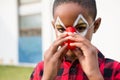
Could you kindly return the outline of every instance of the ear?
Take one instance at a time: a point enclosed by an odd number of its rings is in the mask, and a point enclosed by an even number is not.
[[[97,31],[101,23],[101,18],[99,18],[95,21],[94,26],[94,33]]]

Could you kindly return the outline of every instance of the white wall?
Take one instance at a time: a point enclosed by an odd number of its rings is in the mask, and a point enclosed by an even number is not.
[[[119,5],[120,1],[120,0],[97,0],[98,12],[98,17],[101,17],[102,18],[102,22],[100,27],[97,33],[94,35],[93,42],[102,52],[106,57],[109,57],[114,59],[120,61],[120,19],[119,21],[120,17],[120,8],[119,10],[120,4]]]
[[[17,63],[18,61],[18,44],[17,46],[18,42],[18,26],[17,11],[17,0],[0,0],[0,63],[9,64]]]

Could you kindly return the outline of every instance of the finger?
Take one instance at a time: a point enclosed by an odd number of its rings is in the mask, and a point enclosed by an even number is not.
[[[72,50],[74,54],[78,57],[78,59],[83,56],[83,53],[81,49],[79,48],[75,48],[77,49]]]
[[[58,47],[62,45],[64,42],[68,41],[69,37],[64,37],[66,38],[63,38],[59,40],[53,41],[55,42],[51,45],[50,50],[51,51],[53,52],[51,53],[55,53],[58,49]]]
[[[62,33],[58,36],[56,40],[58,40],[62,38],[64,38],[69,35],[67,34],[69,33],[65,32],[63,33]]]
[[[60,57],[61,62],[68,51],[68,49],[65,49],[61,56]]]
[[[63,57],[63,54],[64,56],[67,51],[67,48],[68,44],[66,44],[60,48],[54,55],[53,57],[56,59],[61,59],[59,58]]]
[[[88,46],[82,43],[71,43],[70,46],[76,46],[78,49],[79,47],[82,52],[84,56],[93,55],[95,52],[96,54],[97,49],[92,45],[90,45]]]
[[[65,32],[61,34],[53,43],[50,47],[50,50],[54,52],[57,50],[60,45],[61,44],[68,39],[64,37],[68,36],[67,35],[67,33]],[[64,40],[61,40],[62,39]],[[59,42],[59,40],[60,40],[60,41]]]
[[[85,43],[77,42],[73,42],[75,43],[70,43],[70,46],[76,46],[76,47],[81,49],[83,52],[87,50],[88,48],[88,47]]]
[[[75,42],[78,42],[86,44],[88,46],[91,44],[89,40],[88,40],[84,37],[81,36],[77,34],[72,35],[74,34],[70,34],[73,36],[69,36],[69,39]]]

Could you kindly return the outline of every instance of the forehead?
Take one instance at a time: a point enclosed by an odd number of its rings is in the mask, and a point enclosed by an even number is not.
[[[87,21],[88,21],[89,23],[90,17],[87,12],[87,10],[78,4],[76,3],[71,3],[73,2],[69,3],[64,3],[56,7],[54,11],[54,19],[57,20],[55,19],[59,16],[64,24],[67,26],[73,25],[74,21],[75,21],[79,14],[82,14]]]

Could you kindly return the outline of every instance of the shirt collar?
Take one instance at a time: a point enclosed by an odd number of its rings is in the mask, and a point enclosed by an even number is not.
[[[103,54],[98,50],[98,57],[99,65],[103,62],[105,58]]]

